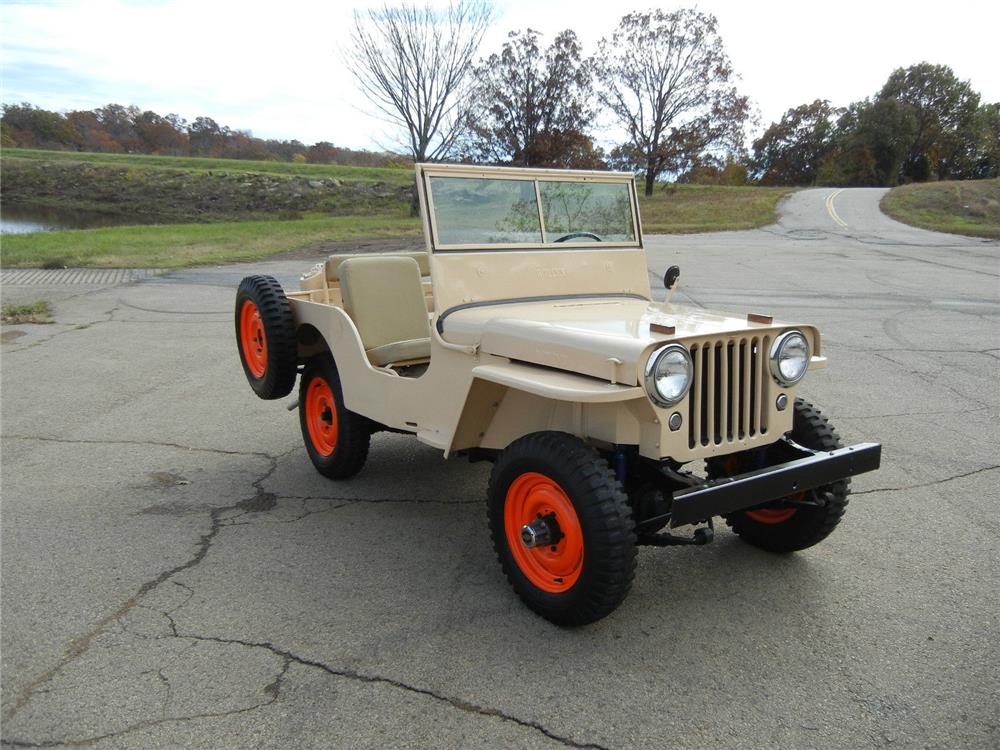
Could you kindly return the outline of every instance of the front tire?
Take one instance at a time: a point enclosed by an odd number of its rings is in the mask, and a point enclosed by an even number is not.
[[[299,399],[300,426],[308,455],[318,472],[331,479],[345,479],[357,474],[363,467],[368,455],[372,424],[364,417],[347,409],[344,404],[342,388],[333,358],[328,352],[311,358],[307,363],[300,382]]]
[[[563,433],[543,432],[520,437],[503,451],[493,467],[488,492],[488,518],[494,547],[505,575],[519,597],[534,612],[556,624],[568,626],[588,624],[609,615],[627,595],[633,579],[636,562],[636,537],[628,500],[605,460],[578,438]],[[557,537],[553,543],[529,548],[521,537],[522,527],[544,517],[553,519]]]
[[[826,505],[821,507],[783,507],[780,501],[772,505],[725,515],[726,524],[745,541],[764,550],[776,553],[790,553],[816,545],[832,533],[844,515],[848,502],[850,479],[846,479],[816,488],[815,493],[826,500]],[[808,448],[819,451],[833,450],[842,447],[840,437],[827,418],[814,405],[798,397],[793,406],[793,428],[789,434],[794,441]],[[749,471],[758,467],[753,465],[752,454],[738,454],[708,461],[708,476],[714,478]]]

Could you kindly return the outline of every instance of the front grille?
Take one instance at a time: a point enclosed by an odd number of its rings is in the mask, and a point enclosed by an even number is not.
[[[767,432],[767,408],[770,379],[767,358],[771,336],[760,335],[723,340],[696,343],[690,347],[693,364],[693,383],[689,400],[689,447],[717,445],[742,441]]]

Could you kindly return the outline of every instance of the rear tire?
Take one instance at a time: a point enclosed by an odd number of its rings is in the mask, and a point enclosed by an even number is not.
[[[523,602],[536,613],[558,625],[573,626],[594,622],[613,612],[630,590],[636,563],[636,538],[628,500],[606,461],[580,439],[564,433],[539,432],[518,439],[502,452],[493,468],[488,493],[488,518],[494,547],[506,577]],[[521,527],[543,516],[554,518],[561,535],[555,543],[528,548],[520,538]]]
[[[850,480],[846,479],[816,488],[815,492],[829,500],[824,507],[800,507],[794,508],[766,506],[725,515],[725,520],[735,533],[748,543],[773,553],[788,553],[814,546],[832,533],[844,515],[848,501]],[[794,402],[793,427],[789,434],[794,441],[813,450],[832,450],[843,447],[839,436],[826,417],[814,405],[798,397]],[[752,455],[738,454],[708,461],[708,476],[714,478],[749,471],[757,467],[750,462]]]
[[[272,276],[258,276],[244,277],[238,289],[235,306],[235,332],[241,364],[249,384],[258,397],[268,400],[279,399],[289,394],[294,387],[297,374],[297,348],[294,319],[289,303],[280,284]]]
[[[368,419],[344,407],[342,388],[333,358],[328,352],[311,358],[307,363],[300,382],[299,399],[300,426],[308,455],[317,471],[330,479],[345,479],[357,474],[364,466],[369,450],[372,425]]]

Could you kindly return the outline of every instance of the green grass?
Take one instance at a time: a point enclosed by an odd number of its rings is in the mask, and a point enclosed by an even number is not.
[[[0,310],[0,322],[9,324],[40,323],[52,323],[50,306],[47,301],[42,300],[30,304],[20,305],[5,305]]]
[[[169,268],[257,259],[318,243],[366,238],[392,238],[420,235],[420,221],[403,214],[324,217],[287,221],[259,221],[211,224],[182,224],[117,227],[4,236],[0,262],[5,267],[39,267],[57,258],[66,267],[126,267]]]
[[[883,211],[897,220],[915,226],[936,231],[989,238],[1000,239],[1000,179],[953,181],[913,184],[895,188],[885,195],[880,204]]]
[[[50,162],[82,163],[98,166],[114,166],[163,170],[249,172],[282,176],[292,176],[317,179],[334,178],[346,181],[367,182],[383,182],[393,185],[403,186],[413,182],[414,174],[412,167],[361,167],[327,164],[299,164],[290,162],[242,160],[194,157],[96,153],[9,148],[3,150],[3,157]]]
[[[746,186],[674,185],[656,186],[652,197],[640,196],[640,208],[644,233],[687,233],[752,229],[774,223],[777,219],[776,205],[780,199],[792,192],[795,188],[770,188]]]

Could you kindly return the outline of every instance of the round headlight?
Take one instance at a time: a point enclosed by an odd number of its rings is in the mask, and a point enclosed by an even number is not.
[[[691,358],[686,348],[678,344],[671,344],[654,353],[647,362],[645,370],[645,387],[650,398],[658,405],[664,407],[672,406],[684,398],[691,384],[693,371]]]
[[[770,353],[770,369],[772,374],[781,385],[790,386],[801,380],[808,368],[810,357],[808,344],[804,335],[799,331],[792,330],[780,335],[773,343]]]

